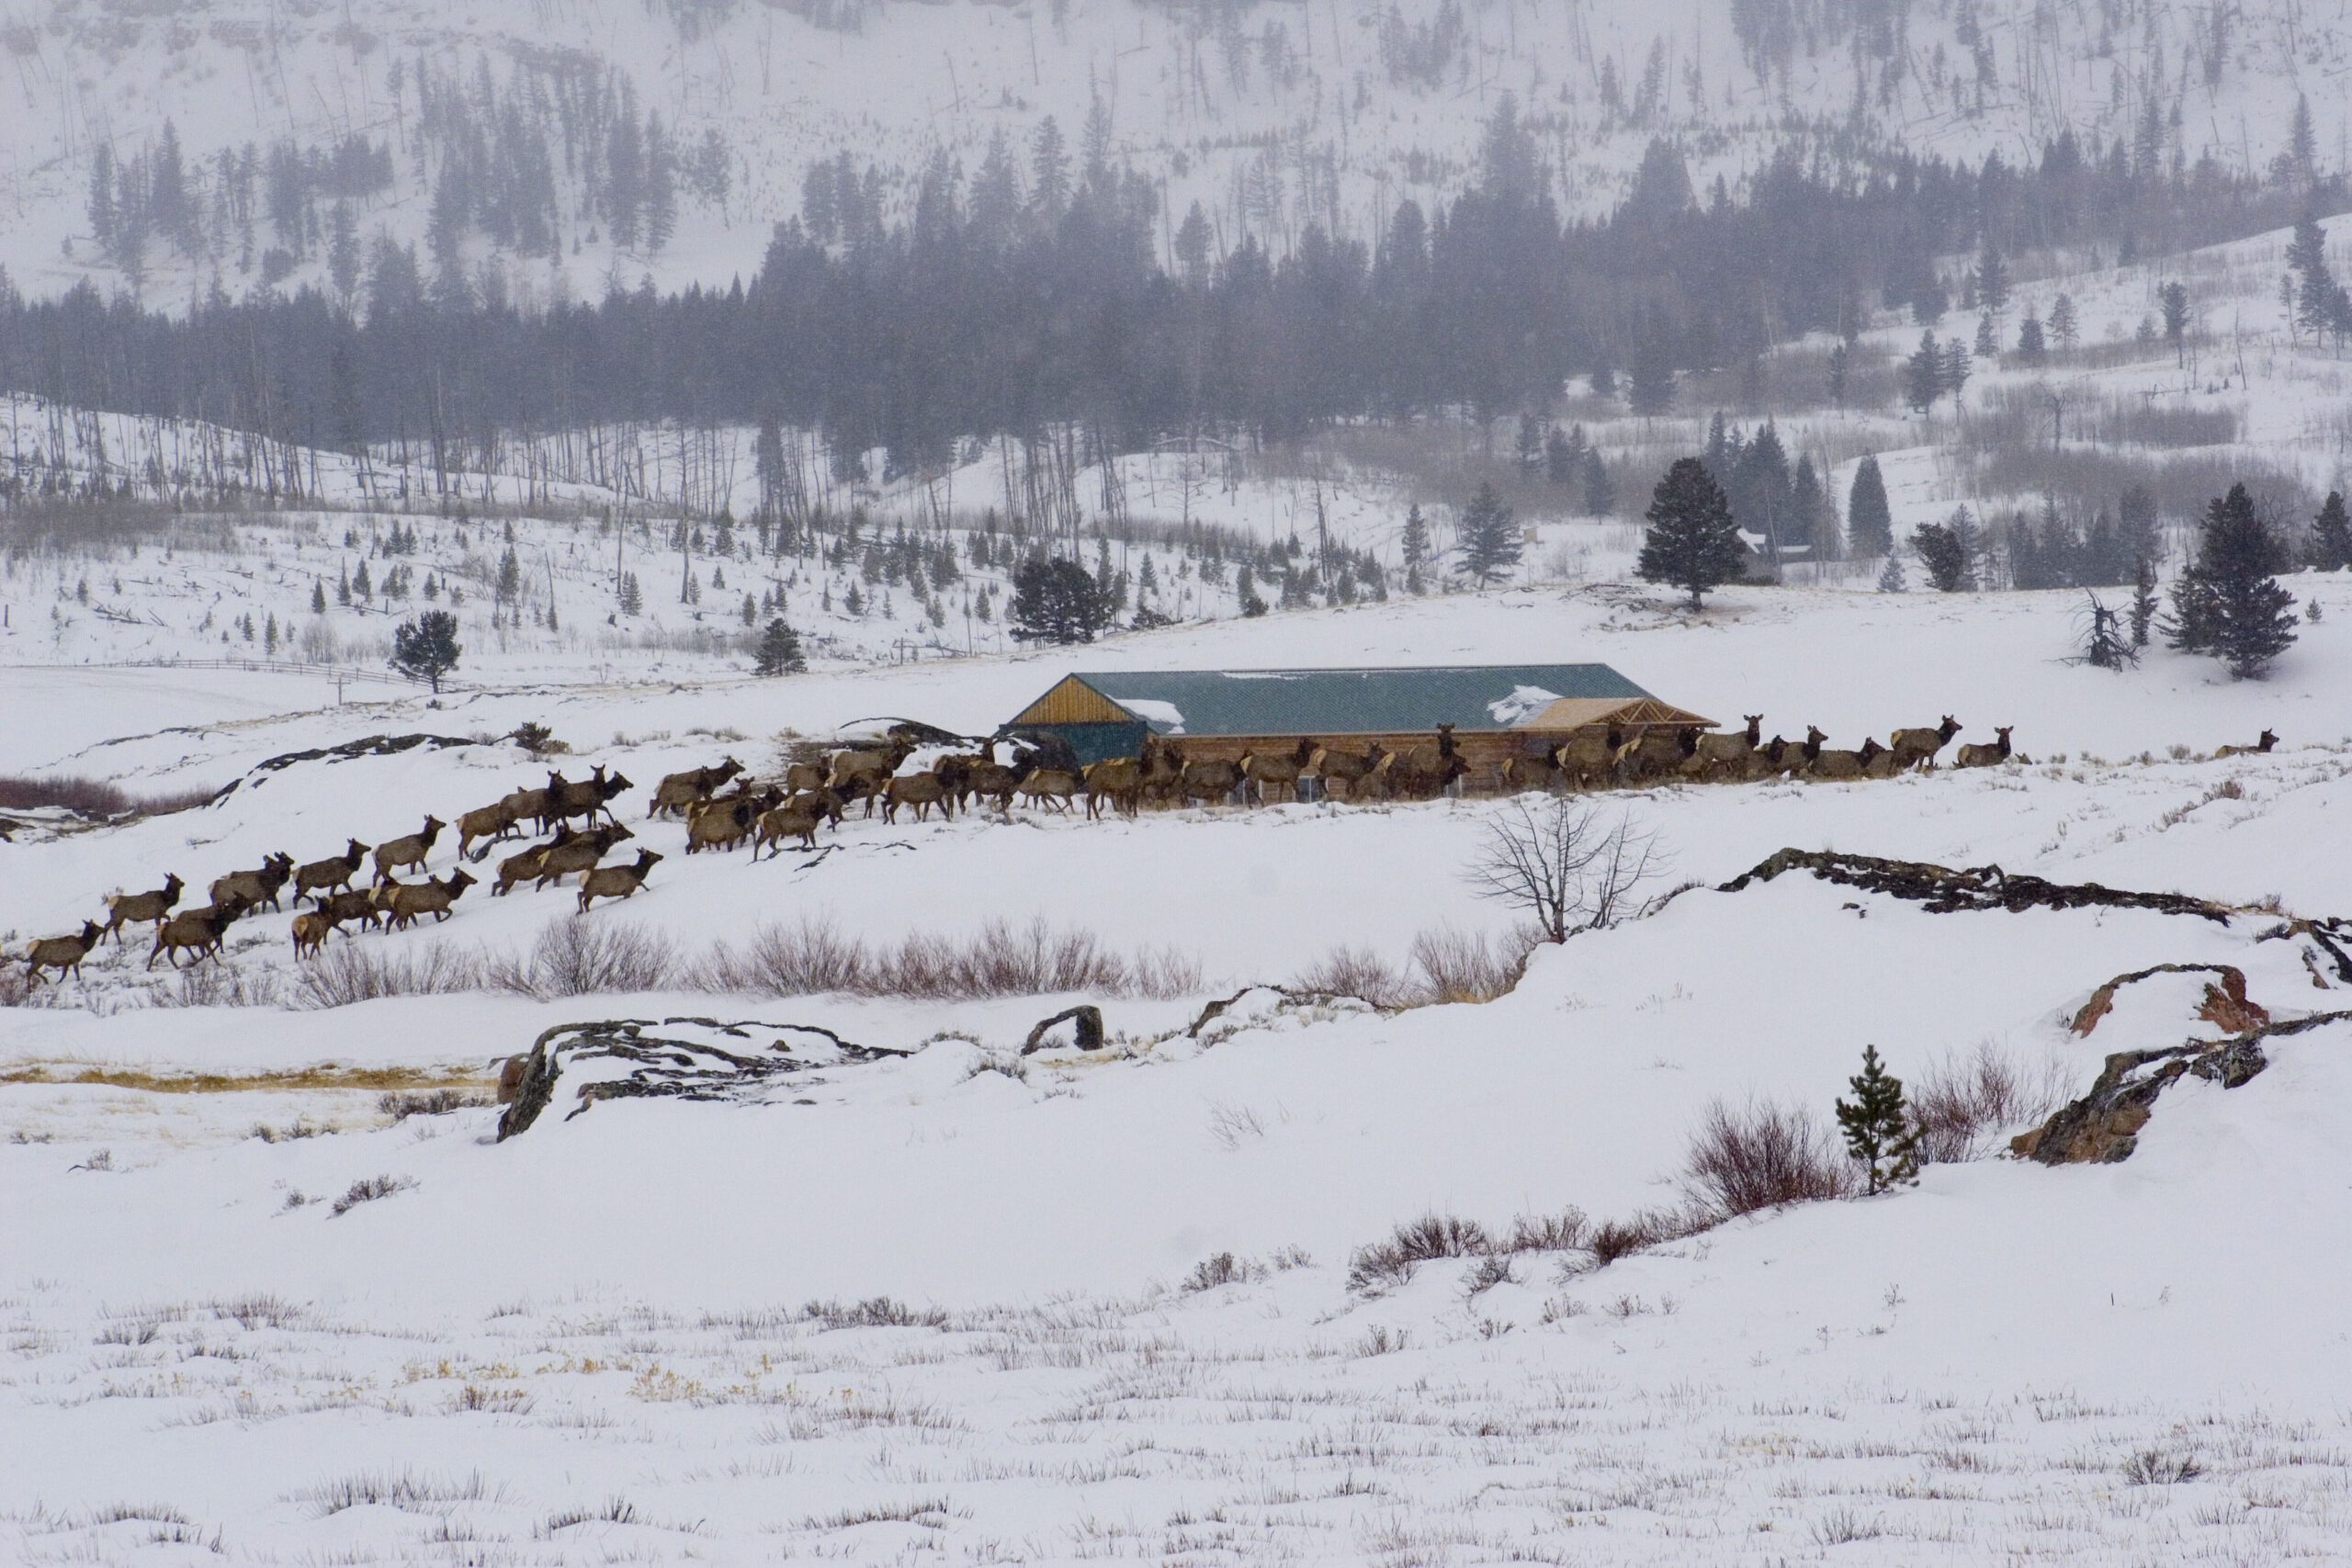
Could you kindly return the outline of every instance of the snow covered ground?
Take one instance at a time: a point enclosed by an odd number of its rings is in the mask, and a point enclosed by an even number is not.
[[[530,719],[638,783],[620,813],[664,859],[642,895],[590,918],[696,955],[808,918],[873,944],[1036,920],[1198,966],[1175,997],[1099,996],[1114,1040],[1103,1055],[1014,1055],[1033,1021],[1086,995],[949,1001],[667,990],[550,998],[485,990],[305,1007],[281,915],[234,929],[226,988],[143,975],[136,941],[0,1018],[0,1536],[25,1561],[1079,1561],[1670,1563],[2332,1561],[2352,1538],[2352,1408],[2338,1237],[2352,1231],[2343,1128],[2352,1024],[2267,1041],[2268,1070],[2233,1090],[2193,1080],[2166,1093],[2126,1163],[2053,1169],[1996,1158],[1931,1167],[1916,1190],[1746,1218],[1598,1267],[1581,1249],[1431,1260],[1385,1292],[1350,1290],[1351,1253],[1428,1212],[1511,1228],[1575,1206],[1598,1223],[1679,1204],[1687,1140],[1714,1100],[1826,1111],[1871,1043],[1914,1085],[1980,1053],[2071,1096],[2112,1052],[2205,1038],[2190,976],[2135,989],[2086,1038],[2065,1026],[2102,981],[2159,963],[2230,964],[2277,1020],[2347,1006],[2321,953],[2259,912],[2227,923],[2137,910],[1945,913],[1792,874],[1730,894],[1713,889],[1783,846],[1905,857],[2332,914],[2346,906],[2341,816],[2352,807],[2352,578],[2301,576],[2324,616],[2259,685],[2160,649],[2121,676],[2067,663],[2074,596],[1728,592],[1700,625],[1625,588],[1521,591],[1185,626],[1077,650],[650,686],[607,683],[550,658],[532,684],[341,705],[317,676],[194,670],[11,669],[0,773],[92,774],[141,794],[242,782],[210,807],[0,845],[0,927],[12,951],[97,912],[102,893],[380,840],[543,776],[502,734]],[[1193,811],[1097,825],[1038,815],[845,826],[822,857],[684,856],[681,829],[641,820],[654,778],[726,754],[772,769],[775,739],[887,714],[985,730],[1072,668],[1246,666],[1600,659],[1681,706],[1844,744],[1952,712],[1972,741],[2010,724],[2028,762],[1869,784],[1672,787],[1603,798],[1658,835],[1686,891],[1649,917],[1540,953],[1515,991],[1484,1005],[1253,1011],[1230,1032],[1185,1034],[1204,1001],[1357,949],[1400,967],[1424,931],[1500,935],[1511,921],[1460,874],[1503,802]],[[385,1092],[488,1093],[492,1064],[560,1022],[688,1014],[817,1025],[912,1057],[804,1074],[758,1105],[612,1101],[497,1145],[488,1105],[397,1118]],[[573,897],[473,888],[446,926],[335,943],[388,957],[526,953]],[[283,753],[420,730],[481,743],[254,770]],[[2212,759],[2267,725],[2285,738],[2271,754]]]

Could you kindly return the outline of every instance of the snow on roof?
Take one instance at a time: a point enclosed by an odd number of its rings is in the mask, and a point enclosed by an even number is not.
[[[1070,677],[1159,733],[1212,736],[1404,733],[1450,724],[1465,732],[1512,728],[1566,698],[1635,700],[1651,695],[1603,663],[1540,666],[1464,666],[1406,668],[1082,672]],[[1013,724],[1053,722],[1035,704]]]

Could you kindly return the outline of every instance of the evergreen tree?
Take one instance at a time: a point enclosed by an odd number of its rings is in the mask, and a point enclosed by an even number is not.
[[[2128,555],[2147,559],[2152,565],[2162,560],[2164,552],[2158,532],[2158,507],[2153,493],[2144,487],[2136,485],[2127,488],[2120,499],[2118,509],[2118,549]]]
[[[747,592],[743,598],[741,614],[744,624],[747,627],[756,625],[759,613],[759,605],[753,595]]]
[[[1877,592],[1883,593],[1902,593],[1907,592],[1907,578],[1899,554],[1888,553],[1877,581]]]
[[[363,604],[373,596],[374,589],[367,561],[363,558],[351,577],[351,590],[354,599]]]
[[[1950,393],[1957,405],[1966,384],[1973,371],[1968,349],[1955,337],[1945,344],[1942,357],[1942,389]]]
[[[1544,462],[1545,443],[1541,424],[1534,414],[1523,412],[1519,419],[1514,446],[1516,463],[1522,475],[1532,477]]]
[[[314,579],[313,592],[311,599],[311,610],[314,615],[322,615],[326,612],[327,604],[322,580]]]
[[[1906,402],[1918,413],[1927,414],[1948,389],[1944,356],[1931,331],[1924,332],[1918,348],[1905,363],[1904,380]]]
[[[2048,323],[2049,333],[2062,350],[2071,350],[2076,344],[2079,334],[2079,322],[2075,307],[2069,295],[2061,293],[2052,306]]]
[[[1555,487],[1564,487],[1573,482],[1577,475],[1581,456],[1582,430],[1578,425],[1574,438],[1566,434],[1555,423],[1545,437],[1544,460],[1547,482]]]
[[[1482,483],[1462,513],[1458,532],[1463,571],[1482,587],[1518,563],[1521,547],[1512,512],[1489,482]]]
[[[1589,446],[1585,453],[1582,470],[1583,511],[1589,515],[1600,517],[1612,516],[1617,513],[1618,500],[1615,483],[1597,446]]]
[[[514,605],[519,599],[521,589],[521,570],[518,554],[511,543],[504,552],[498,570],[495,586],[497,599],[502,604]]]
[[[2320,570],[2335,571],[2352,568],[2352,518],[2348,518],[2345,500],[2341,493],[2331,491],[2314,520],[2310,563]]]
[[[806,671],[807,662],[797,633],[782,617],[770,620],[762,638],[754,660],[755,672],[763,677]]]
[[[1842,411],[1846,404],[1850,375],[1850,356],[1848,345],[1841,342],[1831,351],[1827,365],[1827,391],[1833,405]]]
[[[2042,322],[2030,312],[2021,322],[2017,348],[2019,357],[2028,367],[2040,367],[2046,359],[2046,342]]]
[[[2165,282],[2158,290],[2165,339],[2176,346],[2177,365],[2185,366],[2185,336],[2189,319],[2189,300],[2186,286],[2177,280]]]
[[[1844,541],[1835,508],[1825,492],[1810,453],[1800,457],[1792,486],[1792,535],[1810,543],[1813,559],[1836,560],[1844,556]]]
[[[1987,311],[1980,315],[1973,347],[1975,356],[1983,358],[1996,358],[1999,351],[1996,326],[1991,312]]]
[[[1677,389],[1673,363],[1662,343],[1647,342],[1637,351],[1633,361],[1630,400],[1634,412],[1645,415],[1663,414],[1672,408]]]
[[[2260,678],[2273,660],[2296,640],[2291,597],[2274,576],[2286,564],[2283,546],[2258,513],[2243,483],[2210,503],[2201,531],[2197,558],[2175,583],[2171,646],[2179,650],[2208,654],[2223,660],[2234,679]]]
[[[2010,292],[2010,276],[2006,263],[1993,245],[1991,236],[1987,232],[1983,243],[1973,278],[1977,300],[1985,312],[1997,312],[2006,307]]]
[[[1407,569],[1408,591],[1418,594],[1422,592],[1421,567],[1430,558],[1430,542],[1428,527],[1418,502],[1409,504],[1400,543],[1400,550]],[[1248,595],[1247,570],[1245,566],[1239,590],[1246,601]]]
[[[619,607],[621,614],[634,617],[642,613],[642,590],[636,572],[627,572],[623,578],[619,596]]]
[[[854,617],[864,617],[868,602],[863,592],[859,581],[852,581],[848,585],[842,599],[842,604],[846,613]]]
[[[1852,552],[1859,557],[1893,556],[1894,548],[1890,504],[1876,455],[1866,456],[1858,467],[1850,491],[1847,520],[1849,542]]]
[[[2290,268],[2299,275],[2293,324],[2312,333],[2314,341],[2335,321],[2335,300],[2341,290],[2333,276],[2325,254],[2325,232],[2314,216],[2307,213],[2297,224],[2285,256]]]
[[[449,611],[431,610],[396,628],[390,665],[413,678],[429,680],[435,694],[440,693],[442,678],[458,666],[462,650],[456,639],[457,620]]]
[[[1925,524],[1915,531],[1912,543],[1936,591],[1946,593],[1974,590],[1977,585],[1974,571],[1974,528],[1964,507],[1957,509],[1945,524]]]
[[[1704,592],[1738,578],[1744,566],[1744,550],[1727,498],[1699,458],[1677,459],[1658,484],[1645,514],[1648,524],[1636,570],[1645,581],[1671,584],[1689,592],[1693,610],[1702,608]]]
[[[265,634],[265,652],[273,657],[277,651],[279,640],[279,625],[273,611],[267,617]]]
[[[1109,623],[1110,615],[1095,579],[1077,561],[1035,555],[1022,563],[1013,573],[1014,597],[1008,613],[1013,636],[1019,640],[1048,642],[1062,645],[1089,642]]]
[[[1901,1080],[1884,1072],[1873,1044],[1865,1048],[1862,1072],[1849,1080],[1855,1100],[1838,1100],[1834,1113],[1845,1138],[1849,1156],[1866,1168],[1867,1192],[1874,1195],[1917,1180],[1921,1160],[1919,1146],[1921,1132],[1909,1114]]]

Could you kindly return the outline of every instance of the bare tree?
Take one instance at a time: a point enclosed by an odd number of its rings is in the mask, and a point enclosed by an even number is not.
[[[1654,832],[1636,828],[1629,815],[1605,825],[1597,807],[1554,797],[1537,806],[1518,799],[1489,823],[1485,842],[1465,873],[1480,896],[1510,904],[1530,914],[1547,940],[1557,942],[1588,930],[1605,929],[1621,919],[1633,895],[1661,865],[1664,856]]]

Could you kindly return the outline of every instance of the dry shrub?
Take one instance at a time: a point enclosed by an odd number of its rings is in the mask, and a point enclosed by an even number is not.
[[[675,948],[666,936],[642,928],[574,915],[552,920],[541,932],[527,958],[502,955],[490,962],[485,975],[488,984],[542,1000],[612,992],[640,992],[669,988],[684,980]]]
[[[1645,1211],[1628,1219],[1606,1221],[1592,1231],[1587,1244],[1596,1265],[1603,1268],[1623,1258],[1691,1233],[1693,1227],[1679,1216],[1658,1211]]]
[[[150,796],[135,796],[107,781],[77,776],[50,777],[0,776],[0,809],[28,810],[59,807],[88,818],[109,818],[127,813],[163,815],[203,806],[214,798],[216,791],[201,788],[184,789]]]
[[[173,982],[149,991],[150,1004],[160,1007],[267,1007],[280,1005],[281,992],[277,976],[266,973],[249,975],[219,963],[208,964],[200,962],[180,971]]]
[[[811,1301],[803,1307],[801,1316],[833,1329],[862,1327],[945,1327],[949,1320],[946,1314],[938,1308],[914,1309],[886,1296],[876,1296],[852,1304],[832,1301]]]
[[[1187,1292],[1197,1292],[1245,1280],[1250,1276],[1248,1266],[1238,1261],[1232,1252],[1225,1251],[1202,1260],[1188,1277],[1183,1287]]]
[[[389,997],[449,994],[484,989],[484,968],[477,957],[437,942],[420,951],[393,953],[347,943],[331,948],[302,968],[295,983],[295,1005],[311,1010],[331,1009]]]
[[[1960,1163],[1984,1156],[2007,1134],[2044,1121],[2071,1098],[2063,1067],[2052,1061],[2038,1075],[2024,1068],[1986,1039],[1964,1055],[1948,1055],[1917,1077],[1910,1087],[1910,1109],[1921,1131],[1920,1152],[1925,1163]]]
[[[1358,1249],[1351,1258],[1349,1288],[1370,1292],[1408,1281],[1419,1263],[1441,1258],[1487,1256],[1495,1250],[1493,1239],[1478,1223],[1455,1216],[1430,1213],[1396,1227],[1391,1238]]]
[[[484,1107],[492,1102],[486,1097],[447,1088],[418,1092],[390,1092],[379,1097],[379,1109],[397,1124],[413,1115],[441,1115],[463,1109]]]
[[[1511,1233],[1502,1245],[1510,1252],[1577,1250],[1586,1247],[1590,1230],[1589,1220],[1581,1210],[1571,1206],[1557,1215],[1521,1216],[1514,1220]]]
[[[1432,1002],[1486,1002],[1512,991],[1524,973],[1528,959],[1540,942],[1532,933],[1519,930],[1490,940],[1485,933],[1463,932],[1448,926],[1418,934],[1411,947],[1411,960],[1419,973],[1425,1000]]]
[[[1343,945],[1334,949],[1299,973],[1290,982],[1294,989],[1359,998],[1377,1008],[1389,1009],[1409,1005],[1416,992],[1395,968],[1370,950]]]
[[[355,1181],[343,1196],[334,1201],[331,1209],[332,1215],[339,1217],[361,1203],[383,1199],[414,1187],[417,1183],[411,1178],[380,1175]]]
[[[1130,957],[1107,951],[1093,933],[1077,928],[1054,929],[1041,918],[1022,928],[993,920],[973,937],[959,940],[929,933],[910,933],[893,945],[872,947],[857,937],[843,935],[828,919],[804,919],[793,925],[763,925],[741,949],[718,943],[698,978],[707,988],[786,997],[827,992],[940,1001],[1086,991],[1115,997],[1177,997],[1196,993],[1202,983],[1198,961],[1171,951],[1146,951]]]
[[[1710,1102],[1689,1143],[1682,1181],[1693,1202],[1706,1214],[1724,1219],[1785,1204],[1849,1196],[1854,1185],[1850,1163],[1842,1157],[1834,1138],[1807,1110],[1753,1100],[1739,1108],[1718,1100]]]

